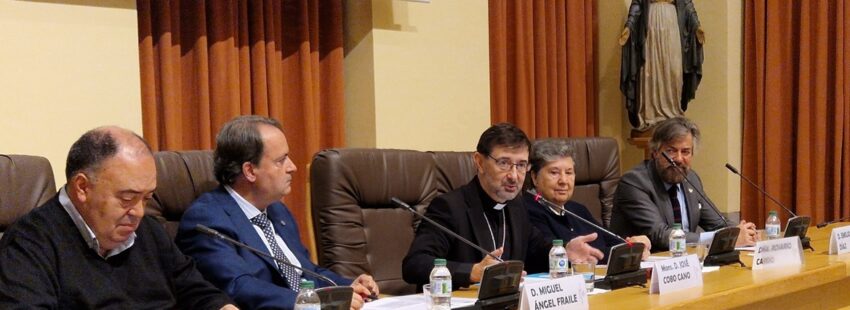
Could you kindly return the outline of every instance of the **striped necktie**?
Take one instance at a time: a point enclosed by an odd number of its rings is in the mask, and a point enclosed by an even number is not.
[[[269,245],[273,256],[280,261],[290,262],[276,241],[270,221],[264,212],[252,218],[251,222],[261,228]],[[296,269],[278,262],[276,262],[279,271],[284,277],[291,289],[298,291],[300,284],[300,278]]]

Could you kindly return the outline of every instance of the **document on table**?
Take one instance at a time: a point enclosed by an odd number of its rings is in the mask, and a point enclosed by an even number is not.
[[[407,295],[390,297],[385,297],[378,300],[366,303],[362,309],[367,310],[417,310],[426,309],[425,297],[421,294],[415,294],[411,295]],[[477,299],[473,298],[453,297],[452,298],[451,304],[453,308],[473,305]]]
[[[641,261],[640,268],[644,269],[647,268],[651,268],[654,266],[655,262],[672,258],[669,256],[659,256],[654,255],[647,257],[645,260]]]

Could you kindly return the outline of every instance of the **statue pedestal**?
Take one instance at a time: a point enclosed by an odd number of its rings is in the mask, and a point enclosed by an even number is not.
[[[644,151],[644,159],[651,159],[651,151],[649,145],[649,143],[654,132],[654,127],[644,131],[639,131],[632,129],[628,140],[629,144],[633,145]]]

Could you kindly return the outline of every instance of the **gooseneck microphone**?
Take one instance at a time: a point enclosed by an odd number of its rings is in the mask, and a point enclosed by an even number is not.
[[[719,212],[702,191],[701,189],[691,183],[684,171],[680,170],[678,164],[668,155],[662,151],[657,152],[661,154],[675,169],[683,178],[685,182],[689,184],[703,199],[709,206],[709,208],[713,210],[724,222],[729,223],[727,219]]]
[[[496,260],[500,262],[504,262],[501,258],[496,256],[492,254],[488,251],[454,232],[433,220],[419,213],[409,205],[399,199],[395,197],[391,197],[391,202],[403,209],[410,211],[410,212],[433,225],[444,232],[450,235],[456,239],[468,245],[484,254],[484,255],[489,256]]]
[[[789,220],[786,228],[785,237],[788,237],[792,235],[797,235],[800,239],[802,247],[815,251],[811,246],[810,238],[806,236],[806,232],[811,221],[811,217],[805,216],[799,216],[792,211],[762,188],[741,174],[735,167],[728,163],[724,165],[728,170],[737,175],[748,183],[759,192],[767,197],[782,208],[792,216]],[[832,223],[831,222],[817,224],[817,228],[821,228]]]
[[[775,198],[769,194],[759,186],[741,174],[735,167],[728,163],[726,163],[725,166],[728,170],[737,175],[742,179],[749,183],[751,186],[767,197],[776,204],[783,208],[787,212],[794,217],[798,216],[796,214]]]
[[[525,191],[534,196],[534,200],[544,206],[555,209],[561,211],[582,222],[593,227],[598,231],[602,232],[609,235],[622,241],[630,246],[633,244],[620,236],[604,228],[599,226],[594,223],[583,218],[561,206],[554,203],[544,198],[539,194],[529,189]]]
[[[303,268],[292,264],[291,263],[278,258],[233,239],[223,234],[216,230],[201,224],[196,224],[195,230],[207,235],[223,240],[229,243],[248,250],[259,255],[270,258],[276,261],[280,264],[300,270],[304,273],[322,280],[334,286],[338,286],[334,281],[327,277],[318,273]]]
[[[848,219],[850,219],[850,217],[842,217],[844,218],[834,219],[836,220],[827,221],[817,224],[816,227],[819,228],[819,229],[832,224],[835,223],[847,220]]]

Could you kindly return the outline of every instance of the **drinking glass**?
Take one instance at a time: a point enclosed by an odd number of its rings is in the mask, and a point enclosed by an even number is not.
[[[705,258],[707,254],[707,245],[704,243],[696,242],[698,243],[687,243],[686,245],[688,254],[696,254],[699,260],[700,266],[702,266],[704,262]]]
[[[592,262],[582,262],[578,263],[572,263],[572,270],[574,275],[579,275],[583,276],[585,282],[586,288],[588,292],[592,292],[594,287],[595,273],[596,264]]]

